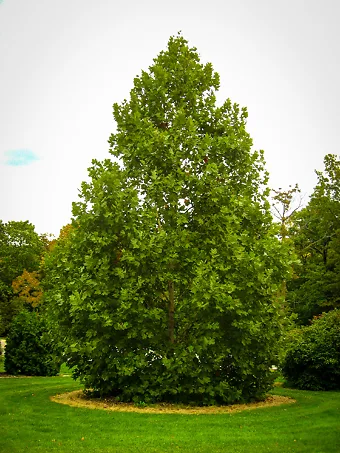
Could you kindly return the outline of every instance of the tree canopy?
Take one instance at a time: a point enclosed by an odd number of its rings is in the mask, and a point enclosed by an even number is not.
[[[279,288],[288,268],[285,246],[278,239],[271,218],[263,153],[251,150],[252,141],[246,130],[247,110],[228,100],[218,107],[215,94],[219,87],[219,77],[210,63],[201,64],[196,48],[191,48],[181,35],[170,38],[166,51],[161,52],[148,69],[135,78],[129,99],[113,107],[118,132],[110,136],[111,154],[117,160],[94,161],[89,171],[90,181],[82,184],[79,202],[74,203],[72,227],[46,258],[44,282],[48,304],[58,326],[59,342],[64,345],[66,356],[88,388],[105,395],[115,395],[125,401],[197,401],[207,405],[216,402],[228,403],[262,397],[271,385],[273,378],[269,367],[277,362],[276,341],[280,332],[277,306]]]
[[[35,231],[35,227],[27,221],[11,221],[6,223],[0,222],[0,278],[3,283],[7,285],[11,285],[12,281],[26,269],[29,272],[36,271],[39,267],[41,257],[44,247],[44,243],[42,239]]]
[[[288,296],[292,311],[298,314],[300,322],[306,323],[316,315],[334,308],[339,307],[340,299],[340,173],[340,162],[337,156],[329,154],[324,157],[324,171],[317,171],[318,181],[313,193],[307,206],[295,215],[291,233],[296,251],[300,259],[300,266],[296,266],[296,278],[290,282]]]
[[[25,272],[26,284],[28,280],[33,281],[28,275],[33,272],[32,277],[37,278],[36,272],[39,268],[42,254],[46,246],[46,238],[37,234],[33,225],[27,221],[12,221],[5,223],[0,220],[0,335],[6,334],[12,319],[19,312],[23,306],[23,301],[16,297],[13,298],[13,293],[12,282]]]

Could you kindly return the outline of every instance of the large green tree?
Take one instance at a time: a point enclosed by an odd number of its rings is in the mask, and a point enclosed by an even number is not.
[[[339,307],[340,299],[340,162],[337,156],[329,154],[324,157],[324,171],[317,171],[318,181],[313,193],[307,206],[296,215],[291,230],[291,236],[294,240],[295,248],[301,263],[296,269],[296,278],[289,283],[288,298],[292,311],[298,313],[300,323],[308,323],[314,316],[326,311]]]
[[[45,278],[46,297],[53,316],[58,323],[60,339],[70,364],[76,366],[76,376],[82,377],[86,388],[91,388],[103,395],[115,395],[124,400],[144,400],[198,401],[205,404],[217,402],[227,403],[263,397],[273,381],[270,366],[277,361],[276,341],[280,330],[277,306],[278,289],[287,271],[286,254],[272,226],[262,152],[251,152],[252,141],[246,130],[247,111],[229,100],[217,107],[215,93],[219,87],[219,77],[210,64],[201,64],[196,48],[191,48],[182,36],[170,38],[167,49],[159,54],[147,71],[135,78],[129,99],[113,108],[118,131],[110,137],[111,153],[120,163],[95,161],[89,170],[90,182],[83,183],[79,202],[73,205],[73,227],[68,236],[58,241],[53,251],[46,257]]]

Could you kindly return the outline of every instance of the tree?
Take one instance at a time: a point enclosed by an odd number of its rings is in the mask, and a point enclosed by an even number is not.
[[[13,281],[12,286],[15,297],[17,298],[25,304],[28,304],[33,309],[38,307],[41,303],[43,294],[42,289],[40,283],[40,277],[39,273],[35,271],[31,272],[24,270],[22,274]]]
[[[0,336],[5,336],[7,332],[12,319],[21,309],[21,302],[17,301],[13,302],[12,300],[13,296],[13,292],[11,287],[7,285],[0,281]]]
[[[274,217],[279,221],[280,225],[280,236],[283,241],[287,239],[289,235],[289,230],[291,226],[294,215],[301,208],[302,204],[302,199],[296,200],[296,194],[301,192],[297,183],[292,189],[290,185],[288,190],[283,190],[281,187],[277,190],[273,189],[272,191],[274,194],[272,197],[273,203],[272,205]]]
[[[292,266],[295,260],[294,257],[294,247],[290,238],[289,235],[295,215],[301,207],[302,203],[301,197],[296,201],[296,194],[301,192],[297,184],[292,188],[290,185],[288,191],[281,188],[277,190],[273,189],[272,191],[274,194],[272,197],[272,209],[273,215],[279,222],[279,236],[282,242],[290,249]],[[287,296],[287,283],[285,279],[282,279],[281,288],[277,297],[281,300],[281,308],[283,313],[287,312],[286,300]]]
[[[11,321],[16,314],[20,311],[23,306],[22,301],[13,298],[12,281],[22,274],[25,269],[28,272],[36,272],[39,268],[42,254],[45,248],[45,237],[41,237],[36,233],[33,225],[27,221],[11,221],[6,223],[0,222],[0,335],[6,335]]]
[[[90,182],[82,184],[81,200],[73,206],[73,227],[68,236],[56,244],[52,252],[46,256],[45,283],[47,304],[59,328],[60,343],[64,345],[66,355],[85,385],[103,395],[115,395],[125,401],[194,401],[206,404],[217,402],[227,403],[263,397],[273,381],[270,367],[277,359],[276,341],[281,331],[274,297],[287,270],[286,254],[272,227],[262,152],[251,152],[252,141],[246,130],[247,111],[228,100],[220,107],[216,106],[215,92],[219,87],[219,77],[210,64],[201,65],[196,49],[190,47],[182,36],[170,38],[167,49],[159,54],[148,71],[135,78],[129,101],[113,106],[118,132],[110,137],[111,153],[120,163],[94,161],[89,171]]]
[[[11,221],[6,223],[0,222],[0,278],[3,283],[10,285],[17,276],[21,275],[24,269],[30,272],[35,271],[39,268],[40,258],[44,248],[44,244],[42,240],[36,232],[33,225],[27,221]]]
[[[324,161],[325,168],[324,172],[317,171],[318,182],[307,206],[296,215],[291,233],[301,264],[296,270],[297,278],[290,282],[288,297],[292,310],[298,313],[301,323],[307,323],[316,315],[339,306],[340,298],[340,178],[340,162],[336,155],[326,155]]]

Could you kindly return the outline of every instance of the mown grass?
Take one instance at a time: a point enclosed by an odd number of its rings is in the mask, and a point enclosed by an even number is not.
[[[293,404],[230,414],[208,415],[195,415],[122,413],[108,412],[98,409],[92,410],[61,405],[50,401],[49,396],[77,389],[81,386],[66,375],[52,378],[0,378],[0,453],[39,452],[150,452],[166,452],[175,451],[198,452],[257,452],[302,452],[327,453],[340,451],[340,392],[311,392],[277,388],[273,393],[293,397],[297,402]]]

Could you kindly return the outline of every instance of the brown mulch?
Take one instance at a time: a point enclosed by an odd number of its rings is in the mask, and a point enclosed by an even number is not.
[[[241,411],[281,405],[295,403],[295,400],[284,396],[270,395],[264,401],[245,404],[237,404],[226,406],[211,406],[201,407],[178,405],[163,403],[139,407],[131,403],[125,403],[117,402],[114,398],[98,399],[86,397],[81,389],[79,390],[50,397],[50,401],[71,406],[92,409],[98,409],[121,412],[131,412],[161,414],[167,413],[178,414],[192,414],[196,415],[203,414],[216,414],[240,412]]]

